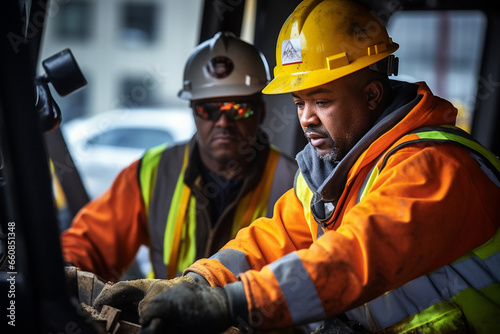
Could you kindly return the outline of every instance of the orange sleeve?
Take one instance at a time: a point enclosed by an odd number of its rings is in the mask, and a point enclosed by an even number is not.
[[[92,272],[106,280],[117,281],[127,270],[134,260],[139,247],[143,244],[148,245],[148,235],[143,203],[137,177],[139,161],[135,161],[117,176],[112,185],[104,194],[93,200],[83,207],[75,217],[70,228],[63,232],[61,236],[61,242],[64,260],[72,263],[82,270]]]
[[[259,270],[267,264],[272,262],[293,251],[309,247],[313,241],[309,228],[305,220],[301,204],[295,195],[294,190],[290,189],[275,203],[273,218],[259,218],[246,228],[241,229],[233,240],[229,241],[218,253],[219,254],[228,249],[238,251],[245,255],[248,267],[255,270]],[[186,270],[196,272],[206,278],[212,286],[223,286],[237,279],[235,275],[218,260],[210,259],[200,259]]]

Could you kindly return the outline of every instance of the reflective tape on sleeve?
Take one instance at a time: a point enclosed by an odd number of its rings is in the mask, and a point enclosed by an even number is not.
[[[238,250],[226,248],[219,251],[210,257],[210,259],[214,259],[219,261],[222,264],[236,276],[242,273],[251,269],[251,267],[244,253]]]
[[[286,301],[290,314],[295,324],[300,324],[325,318],[325,312],[315,286],[301,260],[295,251],[270,264],[269,267],[273,273],[279,284]]]
[[[440,301],[441,297],[434,287],[430,279],[426,276],[422,276],[407,283],[401,287],[387,293],[358,308],[346,312],[349,318],[356,320],[370,330],[376,330],[386,328],[426,308],[436,302]]]

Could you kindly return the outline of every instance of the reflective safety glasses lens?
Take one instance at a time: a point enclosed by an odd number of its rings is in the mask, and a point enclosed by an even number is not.
[[[194,109],[196,115],[206,120],[213,120],[216,116],[220,114],[218,106],[215,107],[210,105],[206,103],[198,103],[200,104],[195,104]]]
[[[214,102],[210,103],[195,103],[194,108],[195,114],[201,118],[208,120],[217,120],[224,111],[231,119],[236,120],[242,119],[250,117],[254,114],[254,110],[258,107],[255,103],[239,102],[241,103],[229,102]]]

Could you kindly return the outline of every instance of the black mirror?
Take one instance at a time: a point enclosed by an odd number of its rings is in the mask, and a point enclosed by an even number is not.
[[[38,115],[41,128],[43,132],[48,132],[58,127],[62,119],[60,108],[54,100],[49,89],[48,84],[50,82],[60,96],[65,96],[73,92],[86,85],[87,81],[80,70],[76,61],[69,49],[66,49],[46,59],[41,63],[47,75],[45,75],[35,78],[34,82],[36,87],[37,97],[35,107]]]

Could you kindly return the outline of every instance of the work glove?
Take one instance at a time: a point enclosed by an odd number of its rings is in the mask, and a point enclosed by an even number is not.
[[[162,279],[142,279],[126,281],[120,281],[116,283],[110,283],[106,284],[101,292],[95,300],[92,306],[100,312],[103,306],[106,305],[122,310],[122,319],[135,323],[139,322],[139,310],[150,302],[153,297],[177,284],[183,282],[188,285],[192,285],[196,284],[194,279],[188,276],[184,276],[168,280]]]
[[[178,334],[200,333],[211,334],[215,334],[223,332],[231,326],[231,321],[228,298],[223,288],[217,287],[212,287],[202,284],[191,284],[188,282],[180,282],[180,283],[157,295],[146,305],[140,311],[140,323],[142,327],[140,334],[157,334],[161,333]]]

